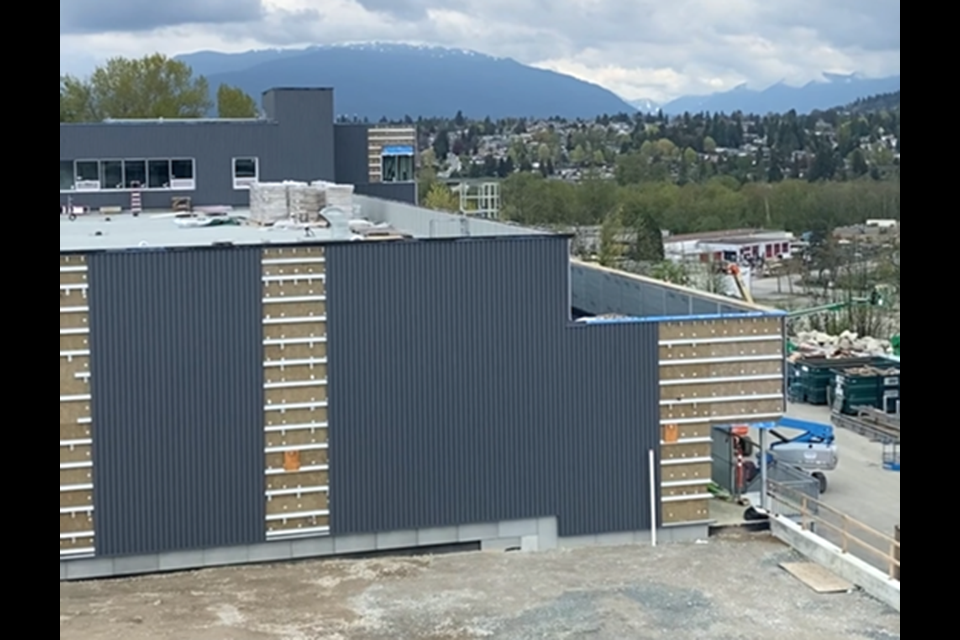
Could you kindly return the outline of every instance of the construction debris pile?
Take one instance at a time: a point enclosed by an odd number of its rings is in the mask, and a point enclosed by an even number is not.
[[[792,359],[800,359],[812,357],[833,359],[838,358],[850,358],[884,356],[890,354],[891,346],[889,341],[876,339],[871,337],[860,337],[855,333],[847,331],[838,336],[833,336],[819,332],[800,332],[791,342],[793,349]]]
[[[354,212],[353,197],[354,189],[352,185],[340,185],[319,181],[311,183],[295,182],[271,183],[254,183],[250,189],[250,219],[253,223],[265,226],[272,226],[278,222],[292,220],[302,223],[323,223],[321,212],[328,208],[337,208],[349,216]]]

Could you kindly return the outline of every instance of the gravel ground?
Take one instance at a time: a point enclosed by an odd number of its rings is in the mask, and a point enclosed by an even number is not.
[[[891,640],[900,638],[900,615],[859,593],[825,596],[815,594],[779,568],[780,562],[798,560],[791,551],[766,536],[715,538],[706,544],[685,546],[602,548],[535,554],[468,554],[421,558],[401,558],[321,562],[225,569],[134,579],[60,585],[60,638],[74,640],[380,640],[467,640],[484,638],[516,640],[630,639],[713,640]]]

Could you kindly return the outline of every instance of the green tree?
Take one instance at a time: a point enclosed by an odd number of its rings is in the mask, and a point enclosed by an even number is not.
[[[460,200],[447,186],[441,183],[434,183],[423,200],[423,206],[430,209],[449,212],[459,212],[460,208]]]
[[[258,116],[259,110],[254,99],[239,88],[221,84],[218,89],[217,96],[217,109],[219,118],[254,118]]]
[[[860,177],[866,176],[869,171],[869,166],[867,163],[862,150],[858,148],[853,151],[850,157],[851,169],[855,176]]]
[[[606,267],[617,267],[623,257],[623,236],[625,231],[620,210],[615,210],[606,215],[601,226],[599,241],[599,263]]]
[[[138,59],[114,58],[98,68],[86,80],[67,75],[62,82],[62,112],[66,112],[72,122],[111,119],[198,118],[206,116],[213,107],[209,94],[209,85],[204,77],[195,77],[191,68],[184,63],[159,54],[155,54]]]

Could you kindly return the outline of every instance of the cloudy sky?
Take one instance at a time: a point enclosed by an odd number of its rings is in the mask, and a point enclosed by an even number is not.
[[[409,42],[471,49],[567,73],[608,87],[628,99],[646,98],[661,101],[679,96],[727,89],[745,82],[758,88],[783,80],[793,84],[809,81],[824,71],[879,76],[900,74],[900,0],[528,0],[60,0],[60,71],[82,74],[110,55],[137,56],[158,51],[172,55],[206,49],[229,51],[367,41]]]

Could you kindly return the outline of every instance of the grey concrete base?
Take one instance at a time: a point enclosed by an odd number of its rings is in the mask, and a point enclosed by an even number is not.
[[[797,524],[789,519],[777,517],[771,519],[771,531],[775,537],[792,547],[812,561],[831,571],[839,577],[861,588],[868,594],[899,612],[900,608],[900,582],[891,579],[881,571],[861,560],[849,554],[844,554],[840,548],[814,534],[803,529]]]
[[[484,551],[520,550],[526,552],[536,552],[564,548],[650,544],[650,532],[625,533],[560,539],[555,517],[527,520],[349,537],[316,537],[277,541],[246,547],[225,548],[122,558],[80,558],[60,561],[60,581],[71,581],[189,570],[224,566],[342,556],[353,554],[471,543],[479,543]],[[664,543],[693,541],[707,538],[708,530],[706,524],[690,527],[666,529],[658,533],[658,540]]]

